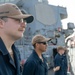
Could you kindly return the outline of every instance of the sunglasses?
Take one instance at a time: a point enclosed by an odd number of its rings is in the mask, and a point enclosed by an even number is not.
[[[40,44],[47,45],[47,42],[37,42]]]

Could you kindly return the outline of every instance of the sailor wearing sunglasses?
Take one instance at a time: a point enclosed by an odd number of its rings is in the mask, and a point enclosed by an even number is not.
[[[45,59],[42,54],[42,53],[46,51],[47,47],[47,41],[51,40],[49,39],[51,38],[47,38],[42,35],[35,35],[32,39],[32,44],[34,48],[34,49],[31,55],[30,56],[27,60],[25,64],[24,65],[23,75],[48,75],[48,71]]]

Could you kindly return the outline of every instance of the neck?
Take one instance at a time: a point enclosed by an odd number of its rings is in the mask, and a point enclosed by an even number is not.
[[[61,54],[63,53],[59,52],[60,55],[63,55]]]
[[[36,49],[35,50],[36,52],[40,59],[41,57],[42,59],[42,52],[40,50]]]
[[[14,41],[7,37],[1,37],[1,38],[3,41],[8,51],[11,50],[12,44],[13,46]]]

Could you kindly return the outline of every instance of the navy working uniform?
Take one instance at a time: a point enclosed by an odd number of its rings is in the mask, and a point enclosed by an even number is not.
[[[39,57],[35,51],[35,49],[27,60],[24,66],[23,73],[23,75],[49,75],[47,73],[48,71],[46,63],[44,57],[43,59],[43,63],[42,61]]]
[[[61,55],[58,53],[55,57],[54,61],[55,67],[60,66],[60,70],[56,71],[55,74],[56,75],[67,75],[67,58],[65,54]]]
[[[16,49],[14,45],[12,47],[14,55],[14,61],[13,61],[6,48],[1,38],[0,39],[0,75],[21,75],[20,72],[20,66],[19,62],[20,62],[19,58],[18,54],[19,56],[19,51]]]

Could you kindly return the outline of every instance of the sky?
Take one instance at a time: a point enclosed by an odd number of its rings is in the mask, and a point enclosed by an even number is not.
[[[68,18],[64,19],[63,18],[62,25],[63,23],[63,28],[66,29],[67,27],[67,23],[71,22],[74,23],[75,26],[75,7],[74,9],[75,5],[75,0],[48,0],[49,2],[49,4],[57,6],[59,5],[60,6],[68,8],[67,9]]]

